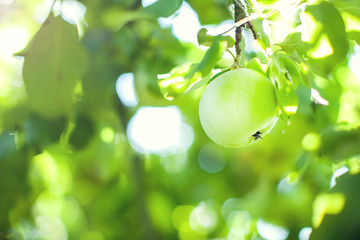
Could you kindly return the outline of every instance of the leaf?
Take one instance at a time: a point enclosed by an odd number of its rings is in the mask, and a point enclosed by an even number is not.
[[[281,47],[284,52],[286,52],[286,54],[290,56],[294,54],[295,51],[298,55],[303,56],[306,52],[308,48],[308,45],[302,41],[300,32],[296,32],[288,35],[283,42],[275,44]]]
[[[356,0],[330,0],[337,8],[347,12],[356,17],[360,19],[360,1]]]
[[[211,46],[206,52],[203,58],[200,63],[196,64],[188,65],[188,64],[172,70],[169,77],[164,79],[159,79],[159,84],[161,91],[163,95],[166,99],[171,100],[191,90],[195,89],[204,85],[210,80],[210,74],[212,70],[216,64],[221,58],[228,47],[228,41],[221,36],[217,36]]]
[[[265,49],[271,45],[270,43],[271,43],[269,36],[269,33],[265,31],[264,25],[269,24],[267,20],[265,20],[262,18],[257,18],[251,22],[255,31],[257,34],[257,40],[262,48]]]
[[[17,148],[15,133],[8,131],[3,131],[0,135],[0,177],[1,175],[0,188],[1,195],[0,202],[0,239],[7,239],[6,233],[8,232],[14,218],[17,213],[23,213],[26,208],[23,204],[19,209],[19,202],[28,196],[32,190],[29,185],[28,174],[29,160],[27,151]]]
[[[347,35],[348,39],[353,40],[359,45],[360,45],[360,31],[351,31],[347,33]]]
[[[331,205],[335,205],[335,210],[341,206],[343,206],[342,210],[338,212],[327,214],[323,216],[323,220],[318,228],[314,228],[310,236],[309,240],[326,239],[360,239],[359,225],[360,223],[360,207],[359,209],[360,195],[359,187],[360,181],[360,173],[355,174],[345,173],[337,178],[335,186],[331,189],[330,194],[333,195],[342,195],[345,199],[344,205],[334,202]]]
[[[348,126],[344,124],[340,124],[335,126],[325,129],[322,134],[321,145],[319,152],[322,156],[325,156],[332,160],[332,161],[337,162],[350,158],[353,156],[360,156],[360,147],[359,149],[360,141],[360,126],[354,127]]]
[[[227,7],[229,4],[229,0],[204,1],[205,0],[190,0],[192,1],[187,1],[193,10],[197,13],[199,20],[202,25],[216,24],[217,25],[221,22],[229,19],[230,16]]]
[[[281,56],[275,54],[271,56],[272,62],[270,66],[270,71],[275,81],[275,90],[277,101],[281,111],[281,116],[283,120],[287,125],[289,121],[296,112],[299,102],[292,83],[286,76],[287,71],[285,69],[285,64]]]
[[[179,9],[183,2],[183,0],[159,0],[154,3],[146,7],[141,11],[155,16],[156,17],[168,17],[175,13],[176,10]]]
[[[311,48],[307,51],[307,55],[309,58],[309,65],[314,72],[326,78],[329,73],[333,70],[335,66],[345,58],[347,53],[347,40],[344,22],[338,10],[330,3],[326,2],[321,2],[320,4],[308,6],[302,16],[302,22],[303,28],[302,39],[311,45]]]
[[[91,118],[84,113],[78,113],[76,117],[75,126],[69,137],[69,142],[75,150],[80,150],[86,147],[92,139],[93,136],[95,132],[95,127],[93,122]]]
[[[23,69],[23,77],[30,104],[32,108],[41,115],[54,118],[71,112],[74,101],[74,89],[77,81],[86,70],[87,56],[85,50],[78,41],[78,36],[76,27],[70,24],[58,16],[53,19],[42,28],[34,37],[31,43],[26,51]]]
[[[293,85],[296,86],[301,82],[302,82],[302,78],[301,74],[300,69],[297,63],[293,61],[290,57],[280,54],[277,55],[281,58],[281,59],[287,72],[291,79]]]
[[[41,35],[41,34],[49,23],[54,20],[55,17],[53,13],[50,13],[49,15],[41,26],[40,28],[35,35],[29,42],[26,47],[22,50],[14,54],[14,56],[18,56],[22,57],[26,56],[26,55],[29,51],[30,50],[33,43],[37,37],[37,36]]]
[[[197,66],[197,64],[186,64],[181,66],[173,68],[170,72],[170,76],[166,78],[162,79],[159,80],[159,84],[161,92],[165,98],[169,100],[173,100],[176,96],[179,96],[186,91],[188,82],[188,79],[186,79],[186,75],[191,71],[191,69]]]
[[[221,41],[227,41],[228,47],[233,47],[235,43],[235,40],[230,36],[215,36],[207,34],[208,30],[206,28],[202,28],[198,33],[197,38],[198,40],[198,44],[201,45],[209,47],[211,47],[211,46],[214,41],[216,37],[221,37]]]
[[[103,20],[106,26],[108,26],[114,30],[114,31],[118,31],[124,27],[124,26],[130,22],[136,21],[139,20],[149,20],[153,17],[149,14],[145,14],[141,11],[128,11],[121,9],[116,9],[112,8],[108,10],[107,10],[105,14],[103,14]]]
[[[49,119],[32,113],[24,123],[24,140],[26,145],[32,146],[40,151],[46,146],[59,141],[61,135],[65,129],[67,125],[67,121],[65,117],[53,118]]]
[[[266,69],[264,69],[264,67],[261,63],[259,59],[260,58],[253,58],[246,64],[246,68],[255,70],[265,75],[266,73]]]

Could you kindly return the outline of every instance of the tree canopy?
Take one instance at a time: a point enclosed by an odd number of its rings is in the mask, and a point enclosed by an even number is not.
[[[233,239],[360,239],[360,45],[360,1],[356,0],[152,0],[0,0],[0,239],[88,240],[123,239],[178,239],[182,240]],[[247,68],[259,72],[273,84],[279,112],[277,123],[268,135],[254,134],[255,143],[239,148],[227,148],[214,143],[205,133],[199,120],[199,102],[206,87],[220,76],[237,68]],[[243,128],[240,121],[233,129]]]

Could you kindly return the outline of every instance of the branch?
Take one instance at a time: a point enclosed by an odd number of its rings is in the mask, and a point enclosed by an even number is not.
[[[149,214],[146,204],[146,187],[144,183],[144,162],[143,155],[133,152],[130,148],[129,153],[129,161],[131,161],[132,174],[134,178],[136,189],[135,197],[137,201],[137,204],[139,212],[139,217],[142,225],[144,229],[144,235],[142,239],[147,240],[153,240],[158,239],[158,237],[151,220]],[[126,108],[121,102],[119,98],[114,93],[115,107],[118,115],[122,122],[123,126],[123,130],[125,130],[130,120],[131,116],[130,112]]]
[[[247,17],[247,15],[244,8],[239,1],[234,0],[234,4],[235,10],[234,14],[235,18],[235,24],[236,28],[235,33],[235,43],[236,55],[237,61],[240,57],[241,53],[240,44],[242,36],[241,34],[242,30],[243,24],[238,24],[236,23],[240,22]]]

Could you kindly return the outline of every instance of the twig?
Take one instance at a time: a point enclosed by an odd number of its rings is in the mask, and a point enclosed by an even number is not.
[[[246,19],[247,16],[246,12],[244,8],[239,1],[235,0],[234,1],[234,6],[235,26],[236,27],[235,34],[235,44],[236,54],[236,58],[237,62],[240,58],[241,52],[240,44],[242,37],[242,30],[243,24],[238,24],[244,19]],[[245,21],[245,22],[249,22],[246,20]]]
[[[234,24],[234,26],[218,35],[223,35],[227,33],[237,27],[241,27],[246,24],[258,18],[258,15],[254,13],[250,14],[250,15],[243,18],[238,21],[237,20]]]

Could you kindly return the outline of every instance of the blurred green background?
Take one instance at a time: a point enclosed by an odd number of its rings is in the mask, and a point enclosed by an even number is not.
[[[215,144],[203,133],[198,116],[198,103],[204,86],[168,102],[161,94],[157,80],[176,66],[201,61],[207,48],[197,46],[196,33],[204,26],[215,35],[231,28],[233,21],[227,0],[167,0],[149,1],[127,0],[30,0],[0,0],[0,239],[98,240],[113,239],[179,239],[184,240],[221,239],[302,239],[360,239],[360,127],[360,46],[360,4],[357,0],[307,1],[299,5],[291,5],[301,1],[245,1],[249,12],[266,13],[277,10],[261,22],[271,41],[265,50],[260,39],[252,41],[248,30],[244,30],[243,54],[245,62],[268,53],[282,51],[296,67],[299,78],[293,82],[299,102],[298,109],[288,126],[280,119],[271,133],[253,145],[238,149],[226,149]],[[226,53],[213,72],[229,67],[233,61]]]

